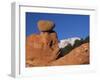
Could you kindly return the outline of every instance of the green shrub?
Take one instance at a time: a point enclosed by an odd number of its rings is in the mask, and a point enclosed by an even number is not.
[[[71,44],[68,44],[66,47],[62,48],[61,49],[61,56],[60,54],[61,57],[65,55],[71,51],[73,47],[72,48]]]
[[[75,40],[75,42],[73,46],[73,48],[75,48],[79,46],[83,43],[83,42],[82,38],[81,40]]]

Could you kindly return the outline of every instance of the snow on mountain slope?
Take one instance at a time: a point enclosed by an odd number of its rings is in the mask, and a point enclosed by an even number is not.
[[[75,42],[75,40],[81,40],[81,38],[77,37],[71,37],[73,38],[69,38],[61,40],[60,40],[59,44],[59,48],[63,48],[69,44],[71,44],[73,46]]]

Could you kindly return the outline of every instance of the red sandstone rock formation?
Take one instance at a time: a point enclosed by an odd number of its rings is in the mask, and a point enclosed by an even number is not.
[[[42,31],[42,32],[39,33],[41,34],[33,34],[27,37],[26,42],[26,66],[40,66],[44,65],[43,66],[50,62],[54,60],[58,57],[59,53],[58,41],[56,32],[51,29],[53,29],[52,27],[54,26],[52,22],[48,21],[39,21],[38,25],[40,26],[38,27],[43,27],[38,30]],[[43,28],[46,28],[45,31],[44,33],[43,31]],[[45,25],[40,25],[43,24]],[[43,26],[46,25],[45,27]]]
[[[61,58],[50,63],[48,64],[50,65],[54,65],[52,66],[57,65],[55,66],[60,65],[71,65],[84,64],[89,64],[89,45],[90,44],[86,43],[84,44],[83,44],[80,46],[74,49],[69,53],[63,57],[61,57]]]

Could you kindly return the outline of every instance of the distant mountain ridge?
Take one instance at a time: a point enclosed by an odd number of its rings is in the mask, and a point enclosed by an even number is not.
[[[70,37],[72,38],[68,38],[66,39],[60,40],[59,44],[59,48],[63,48],[69,44],[71,44],[73,46],[75,42],[75,40],[81,40],[81,38],[77,37]]]

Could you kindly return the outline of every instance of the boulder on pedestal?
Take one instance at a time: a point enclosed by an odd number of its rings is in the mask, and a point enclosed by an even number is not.
[[[54,30],[53,32],[54,24],[54,23],[50,21],[44,21],[42,20],[38,22],[38,27],[40,31],[40,34],[33,34],[27,37],[26,42],[26,63],[27,65],[25,66],[40,66],[44,65],[43,66],[50,62],[55,60],[58,56],[59,54],[59,50],[60,50],[58,45],[58,41],[57,34]]]

